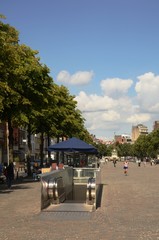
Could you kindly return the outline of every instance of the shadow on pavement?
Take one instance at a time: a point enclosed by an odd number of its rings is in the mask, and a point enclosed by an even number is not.
[[[25,184],[32,183],[34,183],[39,182],[31,178],[25,178],[21,179],[22,178],[15,180],[14,181],[11,188],[9,190],[8,188],[6,184],[7,183],[4,183],[0,184],[0,194],[9,194],[13,192],[15,190],[31,189],[32,187]]]

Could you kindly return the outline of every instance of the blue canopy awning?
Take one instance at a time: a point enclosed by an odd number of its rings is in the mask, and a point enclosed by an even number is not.
[[[71,152],[79,152],[90,153],[97,154],[98,152],[96,148],[90,144],[88,144],[85,142],[81,140],[74,137],[71,138],[65,141],[52,145],[51,144],[48,148],[48,151],[53,151],[58,152],[56,151]]]

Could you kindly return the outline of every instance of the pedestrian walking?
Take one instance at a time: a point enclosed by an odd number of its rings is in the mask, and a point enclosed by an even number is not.
[[[113,159],[114,168],[115,167],[116,167],[117,160],[115,159]]]
[[[12,161],[7,167],[6,170],[6,175],[7,185],[10,190],[12,183],[12,182],[14,179],[14,166]]]
[[[146,157],[144,160],[144,166],[146,166]]]
[[[128,169],[128,164],[129,164],[127,160],[124,162],[124,168],[123,166],[124,172],[124,173],[127,177]]]
[[[140,168],[141,164],[141,159],[139,159],[138,161],[138,165]]]
[[[108,159],[106,157],[105,161],[106,165],[108,163]]]

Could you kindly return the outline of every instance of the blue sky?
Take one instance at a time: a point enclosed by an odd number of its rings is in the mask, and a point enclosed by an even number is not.
[[[159,32],[158,28],[159,18],[159,0],[66,0],[34,0],[20,1],[0,0],[0,13],[8,17],[4,22],[8,23],[16,28],[20,34],[20,42],[29,46],[33,49],[39,50],[40,61],[50,67],[51,75],[56,83],[65,85],[69,90],[72,95],[75,95],[78,102],[78,107],[82,112],[86,120],[86,126],[90,133],[94,134],[98,137],[109,139],[113,138],[114,134],[131,134],[132,125],[141,123],[147,126],[151,132],[154,121],[159,119]]]

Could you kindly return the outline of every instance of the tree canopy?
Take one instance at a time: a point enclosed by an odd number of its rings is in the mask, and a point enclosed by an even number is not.
[[[56,85],[50,75],[50,70],[46,65],[41,63],[38,51],[32,49],[28,46],[19,43],[19,32],[13,27],[0,21],[0,122],[8,122],[9,130],[9,142],[10,150],[13,150],[13,126],[22,126],[28,129],[29,134],[38,133],[48,134],[53,137],[70,137],[79,135],[83,139],[86,132],[88,137],[89,139],[89,134],[84,125],[84,119],[81,113],[77,108],[77,103],[74,96],[71,95],[66,87]]]

